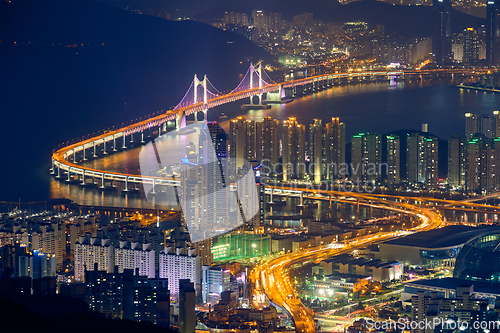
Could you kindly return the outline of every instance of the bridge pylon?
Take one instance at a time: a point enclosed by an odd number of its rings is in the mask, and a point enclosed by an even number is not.
[[[198,91],[197,89],[200,84],[203,88],[203,103],[204,107],[201,111],[204,115],[204,119],[202,120],[207,120],[207,114],[208,110],[207,103],[208,98],[207,97],[207,76],[205,73],[203,80],[199,80],[196,74],[194,76],[194,102],[197,103],[198,99]],[[195,120],[197,120],[197,115],[195,115]]]

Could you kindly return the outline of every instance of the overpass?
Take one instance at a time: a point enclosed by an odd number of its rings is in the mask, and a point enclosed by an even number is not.
[[[348,243],[341,247],[333,247],[329,244],[285,254],[256,266],[251,272],[250,277],[257,293],[265,294],[268,299],[291,315],[294,321],[297,333],[315,332],[314,313],[301,302],[298,294],[292,284],[288,273],[292,270],[294,265],[320,261],[335,255],[343,254],[370,244],[380,243],[416,232],[429,230],[439,227],[443,222],[440,214],[430,209],[404,203],[399,203],[392,201],[388,201],[384,198],[358,193],[348,193],[353,196],[364,201],[366,205],[381,209],[386,209],[415,216],[421,223],[408,231],[400,232],[381,232],[351,239]],[[345,192],[321,190],[308,190],[317,195],[342,197],[347,196]]]

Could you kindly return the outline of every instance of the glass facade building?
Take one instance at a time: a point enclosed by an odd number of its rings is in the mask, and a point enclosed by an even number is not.
[[[462,249],[457,257],[453,277],[463,279],[474,281],[478,281],[496,284],[500,284],[500,232],[485,235],[474,240],[466,244]]]
[[[269,235],[255,234],[228,234],[224,235],[221,235],[213,239],[212,253],[214,262],[218,263],[227,261],[259,259],[263,256],[269,255],[271,248],[271,238]]]

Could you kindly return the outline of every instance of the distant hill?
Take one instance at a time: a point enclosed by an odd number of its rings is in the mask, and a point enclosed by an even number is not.
[[[380,1],[367,0],[353,2],[346,5],[340,5],[336,2],[315,1],[307,2],[307,6],[302,2],[292,1],[288,6],[279,1],[271,1],[267,4],[262,4],[262,9],[281,12],[286,19],[291,20],[294,15],[305,11],[312,12],[315,20],[321,20],[325,22],[365,21],[372,25],[383,24],[387,34],[430,36],[433,28],[433,9],[429,6],[411,6],[393,5]],[[477,27],[485,23],[485,19],[463,13],[453,9],[451,16],[452,32],[459,32],[468,27]],[[215,8],[197,15],[196,19],[209,21],[216,17],[223,17],[224,11],[228,10],[249,12],[257,7],[252,3],[245,5],[241,2],[235,2],[234,6],[226,3],[226,7]]]
[[[99,2],[87,1],[0,1],[0,87],[1,91],[0,150],[5,161],[0,168],[0,185],[3,198],[44,199],[29,197],[29,190],[20,189],[16,179],[7,172],[14,166],[32,184],[45,184],[52,150],[62,143],[162,110],[167,110],[178,103],[188,89],[195,73],[201,78],[206,73],[211,81],[220,91],[235,88],[251,61],[273,59],[268,53],[245,38],[195,21],[176,22],[130,12]],[[21,147],[27,147],[28,154],[22,152]]]
[[[206,74],[214,85],[220,90],[234,89],[241,78],[237,75],[246,72],[250,61],[256,62],[260,60],[272,61],[272,56],[242,36],[220,30],[196,21],[171,21],[127,11],[96,1],[14,1],[14,3],[0,2],[0,19],[2,102],[2,116],[18,111],[24,112],[36,108],[40,114],[48,114],[54,117],[67,117],[67,108],[92,115],[93,110],[102,115],[99,126],[86,127],[85,133],[160,110],[177,104],[189,87],[195,73],[201,78]]]

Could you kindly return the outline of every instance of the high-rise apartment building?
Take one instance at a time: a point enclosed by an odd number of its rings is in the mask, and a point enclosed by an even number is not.
[[[485,137],[490,138],[494,138],[496,133],[495,125],[495,119],[493,116],[489,115],[484,115],[484,114],[480,116],[481,134],[485,135]]]
[[[120,241],[119,246],[114,249],[114,265],[118,266],[119,273],[123,273],[124,269],[131,269],[135,272],[138,268],[138,274],[142,276],[146,276],[149,278],[155,278],[155,251],[151,249],[151,244],[141,244],[137,242]]]
[[[258,30],[259,34],[266,33],[267,33],[269,29],[268,24],[268,15],[266,15],[263,11],[259,10],[258,10],[254,12],[253,19],[253,26]]]
[[[229,186],[230,182],[228,169],[227,134],[217,122],[208,122],[203,124],[200,133],[198,147],[198,157],[191,153],[184,159],[181,168],[181,184],[179,197],[191,237],[193,241],[204,239],[213,236],[219,230],[227,228],[230,214],[229,203]],[[194,151],[194,143],[188,147],[188,151]]]
[[[274,13],[270,12],[268,16],[268,29],[275,33],[279,32],[281,29],[281,13]]]
[[[488,65],[496,65],[500,64],[500,0],[486,0],[487,19],[486,26],[486,61]]]
[[[499,110],[495,110],[494,112],[493,110],[493,115],[495,120],[495,124],[494,129],[495,127],[495,133],[494,137],[496,138],[500,137],[500,112]]]
[[[407,180],[414,183],[423,183],[429,186],[436,186],[438,182],[438,139],[431,136],[416,133],[408,135],[407,140],[406,155],[407,153]]]
[[[305,126],[298,123],[294,117],[289,117],[288,120],[283,121],[282,128],[282,154],[283,176],[283,180],[289,180],[295,178],[303,179],[305,172]]]
[[[381,137],[379,133],[370,133],[360,133],[352,137],[352,151],[351,155],[352,163],[351,177],[353,181],[371,181],[373,182],[381,180],[381,160],[382,156]]]
[[[99,264],[95,263],[85,271],[84,279],[86,288],[85,293],[85,301],[90,308],[102,314],[108,318],[122,318],[123,286],[123,275],[115,271],[99,270]],[[75,247],[75,251],[77,251],[78,247]]]
[[[113,272],[114,262],[114,248],[110,244],[109,239],[105,238],[98,238],[92,237],[88,234],[83,236],[76,242],[75,247],[74,274],[76,282],[85,282],[85,271],[92,271],[97,263],[98,269],[102,271]]]
[[[183,279],[188,279],[195,284],[196,281],[198,266],[199,259],[192,254],[191,250],[189,250],[187,255],[181,253],[181,249],[177,248],[175,253],[172,253],[170,248],[166,248],[160,253],[159,274],[159,278],[168,279],[169,290],[171,294],[179,294],[179,281]]]
[[[468,63],[474,63],[478,62],[479,58],[479,38],[477,32],[474,28],[466,28],[464,31],[463,57],[463,62]]]
[[[448,139],[448,184],[454,188],[465,187],[466,157],[467,149],[466,142],[466,138],[457,134]]]
[[[58,223],[51,223],[47,225],[40,225],[38,231],[31,232],[31,241],[29,241],[31,249],[36,249],[41,251],[46,254],[51,254],[55,255],[56,260],[57,264],[57,270],[63,270],[63,260],[65,259],[66,249],[66,243],[65,226]]]
[[[280,153],[279,130],[279,121],[268,116],[265,116],[261,122],[256,122],[256,158],[263,164],[263,171],[265,175],[274,174],[279,171],[274,168],[279,161]]]
[[[194,284],[188,279],[182,279],[178,281],[177,288],[179,291],[179,333],[194,333],[196,325],[195,298],[195,293]]]
[[[332,117],[332,121],[326,124],[325,141],[324,151],[326,159],[326,164],[325,173],[326,179],[332,180],[345,178],[346,174],[343,173],[345,169],[344,167],[345,161],[345,124],[341,122],[338,117]]]
[[[467,139],[471,137],[473,135],[481,132],[480,128],[480,124],[479,120],[480,118],[478,115],[470,113],[466,113],[465,115],[466,119],[466,137]]]
[[[441,65],[449,63],[452,61],[451,44],[451,29],[450,18],[451,4],[450,0],[433,0],[433,10],[434,30],[432,42],[433,44],[432,50],[433,56],[433,62]]]
[[[32,279],[40,279],[46,277],[56,277],[56,258],[54,254],[46,254],[41,252],[37,250],[33,250],[30,259],[30,275]]]
[[[466,118],[466,137],[469,138],[473,135],[478,134],[482,134],[488,138],[494,138],[499,136],[497,135],[498,129],[498,111],[493,111],[492,115],[485,114],[479,115],[468,113],[465,114]]]
[[[229,136],[230,142],[229,146],[230,150],[230,161],[232,172],[235,172],[243,166],[244,161],[256,159],[256,150],[257,146],[256,135],[256,125],[254,120],[247,120],[243,117],[240,116],[230,121],[230,134]]]
[[[310,162],[308,171],[312,172],[311,179],[317,184],[321,183],[323,172],[324,143],[324,138],[325,130],[320,119],[314,119],[314,123],[309,126],[309,164]]]
[[[493,139],[489,139],[482,135],[474,135],[467,141],[466,167],[466,171],[465,175],[466,179],[466,189],[469,191],[490,191],[500,186],[499,176],[500,174],[500,138]]]
[[[395,135],[386,135],[387,143],[387,179],[390,184],[396,184],[400,183],[400,155],[401,151],[400,146],[400,140],[399,136]]]

